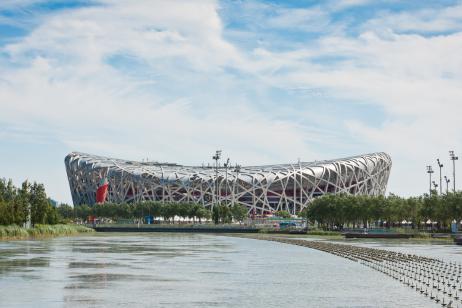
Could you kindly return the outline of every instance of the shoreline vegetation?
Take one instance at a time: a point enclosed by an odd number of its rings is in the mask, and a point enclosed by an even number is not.
[[[352,228],[357,229],[373,227],[389,229],[398,228],[416,233],[450,233],[453,223],[459,228],[462,221],[462,192],[449,193],[439,196],[435,190],[431,195],[425,194],[423,196],[403,198],[392,194],[388,196],[372,196],[341,194],[327,194],[314,199],[299,215],[316,224],[319,229],[332,231]]]
[[[94,230],[78,223],[87,223],[95,226],[108,223],[115,225],[120,224],[126,225],[149,226],[172,228],[190,227],[196,225],[211,229],[234,225],[239,228],[258,228],[260,233],[279,233],[279,231],[300,231],[300,222],[307,235],[298,233],[302,236],[316,236],[334,239],[341,237],[343,232],[362,232],[369,229],[373,232],[394,232],[411,234],[413,238],[425,240],[450,240],[445,236],[451,236],[451,231],[460,229],[462,218],[462,192],[449,193],[439,196],[435,190],[432,194],[418,197],[401,198],[392,194],[388,196],[371,196],[340,194],[326,194],[311,201],[305,209],[294,215],[280,208],[276,213],[265,212],[259,213],[241,204],[217,204],[212,209],[208,209],[198,202],[160,201],[144,201],[118,204],[109,202],[90,206],[85,204],[74,207],[64,204],[57,206],[46,194],[43,184],[25,182],[18,188],[14,186],[11,180],[0,179],[0,239],[15,239],[78,234],[84,232],[93,232]],[[27,228],[20,226],[32,226]]]
[[[78,235],[84,233],[89,233],[96,232],[92,229],[82,225],[68,224],[58,224],[54,225],[37,225],[30,228],[26,228],[15,225],[1,226],[0,224],[0,240],[10,240],[33,239],[50,237],[63,236],[67,236]]]

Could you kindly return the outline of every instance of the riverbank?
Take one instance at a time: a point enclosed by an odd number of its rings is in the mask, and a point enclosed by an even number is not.
[[[269,234],[265,233],[251,234],[245,234],[237,235],[237,237],[244,237],[253,238],[260,235],[292,239],[304,239],[302,238],[317,240],[324,240],[338,242],[344,242],[367,241],[368,239],[345,239],[345,238],[341,233],[335,232],[309,232],[305,234]],[[395,242],[413,244],[430,244],[434,243],[447,244],[453,244],[454,240],[450,237],[440,238],[434,238],[430,236],[421,235],[423,236],[417,236],[407,239],[369,239],[369,240],[373,241],[382,242],[386,242],[390,243]],[[228,235],[233,236],[232,233]]]
[[[94,230],[90,228],[81,225],[61,224],[54,225],[37,225],[33,227],[28,229],[14,225],[4,226],[0,226],[0,240],[15,240],[35,238],[62,236],[77,235],[77,234],[94,232]]]
[[[176,225],[139,225],[141,226],[133,225],[98,225],[93,228],[97,232],[157,232],[180,233],[257,233],[259,229],[251,227],[240,226],[220,225]]]

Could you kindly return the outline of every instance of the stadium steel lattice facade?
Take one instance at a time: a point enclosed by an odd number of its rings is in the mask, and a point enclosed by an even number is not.
[[[376,153],[328,161],[302,162],[291,164],[240,167],[240,169],[220,167],[195,167],[164,163],[128,161],[74,152],[66,156],[65,163],[74,205],[95,204],[96,193],[100,179],[106,179],[109,184],[106,201],[115,203],[145,201],[198,202],[209,208],[217,203],[226,204],[239,203],[258,213],[267,213],[284,209],[294,214],[304,208],[313,198],[328,193],[340,193],[372,195],[384,195],[392,163],[390,156],[385,153]]]

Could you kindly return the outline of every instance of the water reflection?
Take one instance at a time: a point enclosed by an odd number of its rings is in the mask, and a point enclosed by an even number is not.
[[[354,262],[321,252],[301,247],[277,243],[210,235],[185,234],[97,234],[79,237],[59,238],[42,241],[22,241],[0,242],[0,306],[67,307],[102,307],[115,306],[146,307],[281,307],[285,306],[316,307],[393,307],[399,306],[420,307],[432,307],[432,302],[375,271]],[[357,242],[358,245],[381,245],[374,242]],[[407,249],[405,245],[395,245],[394,249]],[[455,247],[443,247],[449,251]]]
[[[68,268],[90,268],[97,269],[111,267],[116,267],[121,265],[118,263],[107,263],[89,262],[69,262]]]
[[[49,260],[48,258],[38,257],[33,257],[35,258],[17,259],[13,258],[4,260],[0,260],[0,272],[10,270],[19,271],[33,270],[33,268],[38,267],[48,267],[49,265]]]
[[[25,273],[32,272],[37,268],[44,268],[49,267],[50,263],[48,255],[49,251],[49,248],[41,243],[32,241],[17,242],[13,241],[9,242],[0,243],[0,277],[4,276],[11,272],[18,273],[29,278],[36,278],[36,275],[27,274]]]

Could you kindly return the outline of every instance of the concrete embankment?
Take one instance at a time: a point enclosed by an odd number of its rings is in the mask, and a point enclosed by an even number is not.
[[[97,232],[165,232],[188,233],[258,233],[259,229],[255,228],[243,227],[199,227],[191,226],[175,227],[157,226],[153,225],[149,226],[144,225],[139,227],[135,226],[98,226],[98,225],[92,228]]]

